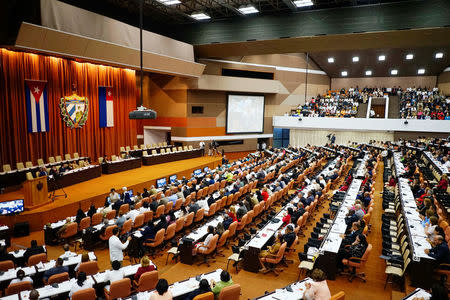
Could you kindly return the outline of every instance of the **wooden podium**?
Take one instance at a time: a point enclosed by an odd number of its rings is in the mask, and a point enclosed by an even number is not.
[[[26,210],[31,210],[51,202],[48,197],[48,193],[47,176],[44,176],[36,178],[30,178],[25,181],[23,185],[24,197],[24,206]]]

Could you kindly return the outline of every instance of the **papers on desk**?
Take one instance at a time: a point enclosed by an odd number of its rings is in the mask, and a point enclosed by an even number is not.
[[[219,222],[223,222],[223,218],[221,215],[217,216],[217,217],[203,225],[203,226],[192,232],[186,237],[195,241],[193,242],[196,242],[203,238],[203,237],[207,235],[207,230],[210,225],[214,227],[216,227]]]
[[[405,300],[410,300],[419,299],[423,298],[424,300],[428,300],[431,298],[431,294],[420,288],[418,288],[413,292],[409,294],[409,295],[402,299]]]
[[[405,168],[401,161],[402,155],[402,153],[400,152],[394,152],[393,154],[393,158],[396,171],[398,177],[404,174],[405,172]]]
[[[36,268],[35,270],[34,266],[30,266],[32,267],[19,268],[13,269],[9,269],[8,271],[4,272],[4,274],[0,276],[0,282],[7,281],[11,280],[17,277],[16,274],[19,269],[22,269],[25,273],[26,276],[32,275],[36,273]]]
[[[303,280],[289,285],[292,290],[292,292],[287,290],[286,288],[274,290],[276,291],[265,296],[256,299],[261,300],[294,300],[303,299],[304,291],[305,293],[306,288],[305,284],[307,283],[311,283],[313,279],[307,278]]]
[[[125,277],[131,276],[135,274],[136,274],[137,271],[139,267],[141,267],[140,263],[135,265],[131,265],[123,267],[121,269],[123,272]],[[105,272],[98,273],[92,276],[95,280],[96,283],[105,283],[106,281],[106,272],[109,272],[107,271],[103,271]],[[152,265],[156,267],[152,261],[150,261],[150,265]]]
[[[441,162],[436,159],[435,158],[429,151],[423,151],[424,154],[430,162],[432,162],[434,168],[438,170],[440,174],[448,174],[450,173],[448,169],[444,166],[443,166]]]
[[[57,288],[52,287],[51,285],[47,285],[36,290],[39,292],[39,299],[48,298],[57,295],[70,292],[72,286],[76,281],[75,277],[73,279],[59,283]],[[29,295],[30,291],[24,291],[20,293],[20,295],[21,299],[24,300],[29,299]]]
[[[401,201],[405,219],[406,226],[408,230],[413,251],[413,260],[418,261],[422,258],[433,259],[424,252],[425,249],[431,249],[431,245],[426,241],[426,237],[423,226],[421,224],[421,218],[419,217],[419,213],[415,210],[416,206],[414,197],[410,187],[408,179],[404,178],[399,178],[398,182],[400,199]]]

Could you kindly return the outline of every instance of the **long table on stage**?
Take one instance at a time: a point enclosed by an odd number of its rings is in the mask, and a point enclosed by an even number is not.
[[[26,173],[30,172],[34,175],[39,170],[40,166],[34,166],[30,168],[26,168],[19,170],[12,170],[8,172],[0,172],[0,188],[3,187],[13,186],[18,185],[27,180]],[[49,163],[42,166],[42,167],[49,168],[67,163],[77,162],[81,160],[86,160],[90,161],[90,157],[80,157],[72,159],[68,160],[65,160],[53,163]]]
[[[201,157],[202,155],[202,149],[193,149],[195,150],[191,150],[172,153],[160,154],[144,156],[142,157],[142,161],[143,165],[152,165],[170,162],[174,161],[194,158]]]
[[[141,159],[139,158],[128,158],[130,159],[125,159],[111,162],[107,162],[102,164],[102,173],[107,174],[111,174],[115,173],[129,170],[142,167],[141,166]]]
[[[48,186],[48,191],[52,191],[61,188],[76,184],[82,182],[101,176],[102,170],[101,165],[90,165],[92,166],[85,167],[68,172],[63,175],[58,177],[54,180],[48,178],[49,183]]]

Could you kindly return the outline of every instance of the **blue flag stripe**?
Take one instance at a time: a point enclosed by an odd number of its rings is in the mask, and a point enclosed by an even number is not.
[[[99,123],[100,127],[107,127],[107,119],[106,100],[106,88],[104,87],[99,87]]]
[[[45,116],[45,120],[46,126],[45,131],[49,131],[49,117],[48,106],[47,91],[47,87],[45,87],[43,97],[44,102]]]
[[[30,104],[30,91],[27,85],[25,90],[26,102],[27,118],[27,122],[28,132],[32,132],[32,120]]]

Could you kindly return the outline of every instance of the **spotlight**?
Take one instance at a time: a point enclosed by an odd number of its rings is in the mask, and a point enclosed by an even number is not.
[[[408,123],[407,119],[406,121],[405,119],[404,124],[407,125]]]

